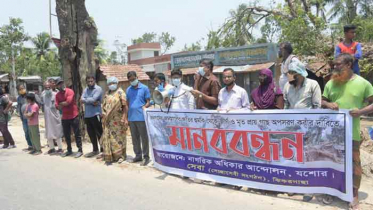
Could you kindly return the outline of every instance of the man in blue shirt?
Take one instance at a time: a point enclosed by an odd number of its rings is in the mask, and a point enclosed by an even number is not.
[[[335,53],[335,57],[337,58],[340,54],[345,53],[352,55],[354,59],[353,66],[353,72],[358,75],[360,75],[359,61],[362,57],[362,47],[360,43],[355,41],[354,40],[354,39],[356,35],[356,26],[354,25],[345,25],[344,28],[345,39],[336,46]]]
[[[150,106],[150,92],[148,87],[138,81],[137,75],[135,71],[131,71],[127,73],[127,77],[131,85],[131,86],[127,88],[126,92],[127,104],[129,108],[128,115],[128,119],[131,133],[134,152],[136,156],[132,162],[134,163],[142,161],[141,166],[146,166],[150,162],[149,155],[149,144],[147,132],[143,110]],[[140,140],[140,135],[141,137],[141,143]]]
[[[81,102],[85,105],[85,111],[84,116],[87,127],[87,131],[93,146],[93,152],[86,154],[85,157],[89,158],[98,155],[99,153],[98,143],[102,135],[103,131],[101,120],[102,110],[101,106],[103,93],[102,88],[95,84],[95,76],[90,75],[86,77],[87,87],[84,91],[81,98]],[[101,151],[102,153],[102,148]]]

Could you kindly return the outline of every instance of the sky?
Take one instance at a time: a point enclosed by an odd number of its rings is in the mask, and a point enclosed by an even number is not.
[[[189,44],[194,43],[206,37],[209,31],[218,29],[229,16],[229,11],[237,8],[239,4],[254,2],[249,0],[141,0],[86,0],[86,5],[89,13],[94,19],[98,27],[99,38],[105,40],[105,48],[111,50],[115,50],[114,41],[117,40],[130,46],[132,38],[136,38],[147,32],[153,32],[160,34],[163,32],[169,32],[172,36],[176,37],[176,42],[169,52],[174,52],[181,51],[185,44]],[[0,25],[9,23],[9,17],[21,18],[26,32],[32,37],[41,32],[49,32],[49,0],[0,0],[1,5],[0,10]],[[54,37],[59,37],[57,17],[53,17],[52,21]],[[55,15],[55,0],[52,0],[52,11]],[[261,4],[269,3],[271,0],[263,0]]]

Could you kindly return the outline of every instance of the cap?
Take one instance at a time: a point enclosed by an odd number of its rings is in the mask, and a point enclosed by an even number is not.
[[[55,84],[57,85],[65,81],[62,80],[64,79],[59,78],[57,78]]]

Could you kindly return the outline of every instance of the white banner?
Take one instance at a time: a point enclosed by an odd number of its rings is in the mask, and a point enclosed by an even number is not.
[[[346,201],[352,202],[352,119],[347,110],[341,110],[337,112],[326,110],[291,110],[237,111],[225,113],[215,111],[195,110],[171,110],[168,114],[157,109],[146,109],[145,114],[148,133],[151,144],[155,167],[165,172],[215,182],[260,189],[296,193],[318,193],[336,196]]]

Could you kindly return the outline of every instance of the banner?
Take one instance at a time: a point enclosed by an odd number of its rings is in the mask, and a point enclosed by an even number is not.
[[[151,143],[152,153],[155,167],[168,173],[215,182],[266,190],[296,193],[318,193],[336,196],[348,202],[352,202],[352,120],[347,110],[341,110],[337,112],[326,110],[290,110],[240,111],[225,113],[215,111],[195,110],[185,110],[179,111],[171,110],[168,114],[156,109],[147,109],[145,113],[149,139]]]

